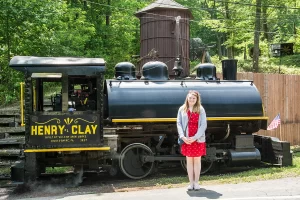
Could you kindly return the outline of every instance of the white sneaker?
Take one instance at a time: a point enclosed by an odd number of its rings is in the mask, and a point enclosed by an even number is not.
[[[189,184],[187,188],[188,191],[190,191],[194,189],[194,188],[193,184]]]
[[[200,186],[196,181],[194,184],[194,190],[200,190]]]

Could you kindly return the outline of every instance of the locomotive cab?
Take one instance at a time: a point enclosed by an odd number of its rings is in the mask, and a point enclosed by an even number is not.
[[[106,152],[109,152],[110,148],[104,144],[103,133],[103,114],[102,105],[103,99],[102,92],[103,78],[105,70],[105,62],[103,59],[85,58],[39,57],[15,56],[10,63],[11,67],[24,73],[25,77],[25,143],[24,177],[25,181],[34,180],[48,166],[53,166],[58,163],[63,166],[80,166],[89,165],[88,157],[92,157],[96,160]],[[51,98],[47,97],[50,92]],[[63,151],[64,156],[60,156]]]

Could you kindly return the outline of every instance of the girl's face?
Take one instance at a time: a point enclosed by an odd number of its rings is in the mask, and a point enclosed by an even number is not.
[[[189,93],[187,99],[188,97],[188,102],[189,106],[194,106],[195,105],[197,101],[197,97],[195,95],[197,94]]]

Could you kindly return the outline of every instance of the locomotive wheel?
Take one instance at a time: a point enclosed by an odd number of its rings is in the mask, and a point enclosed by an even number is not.
[[[201,159],[201,171],[200,173],[201,175],[206,173],[212,168],[214,161],[208,161],[204,159]],[[186,171],[187,171],[187,165],[186,160],[182,160],[181,163],[182,168]]]
[[[140,179],[145,177],[151,173],[154,166],[154,162],[146,162],[142,160],[143,156],[152,156],[153,154],[150,148],[147,146],[143,144],[139,143],[133,143],[124,148],[121,153],[120,156],[119,162],[121,170],[127,177],[134,179]]]

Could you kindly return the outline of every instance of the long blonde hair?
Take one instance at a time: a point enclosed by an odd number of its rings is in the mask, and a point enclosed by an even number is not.
[[[192,91],[189,91],[186,97],[184,104],[182,106],[185,112],[187,112],[189,108],[188,99],[188,95],[190,94],[194,95],[197,99],[197,100],[194,106],[193,107],[192,113],[193,112],[200,113],[201,101],[201,97],[199,92],[194,90],[190,90]]]

